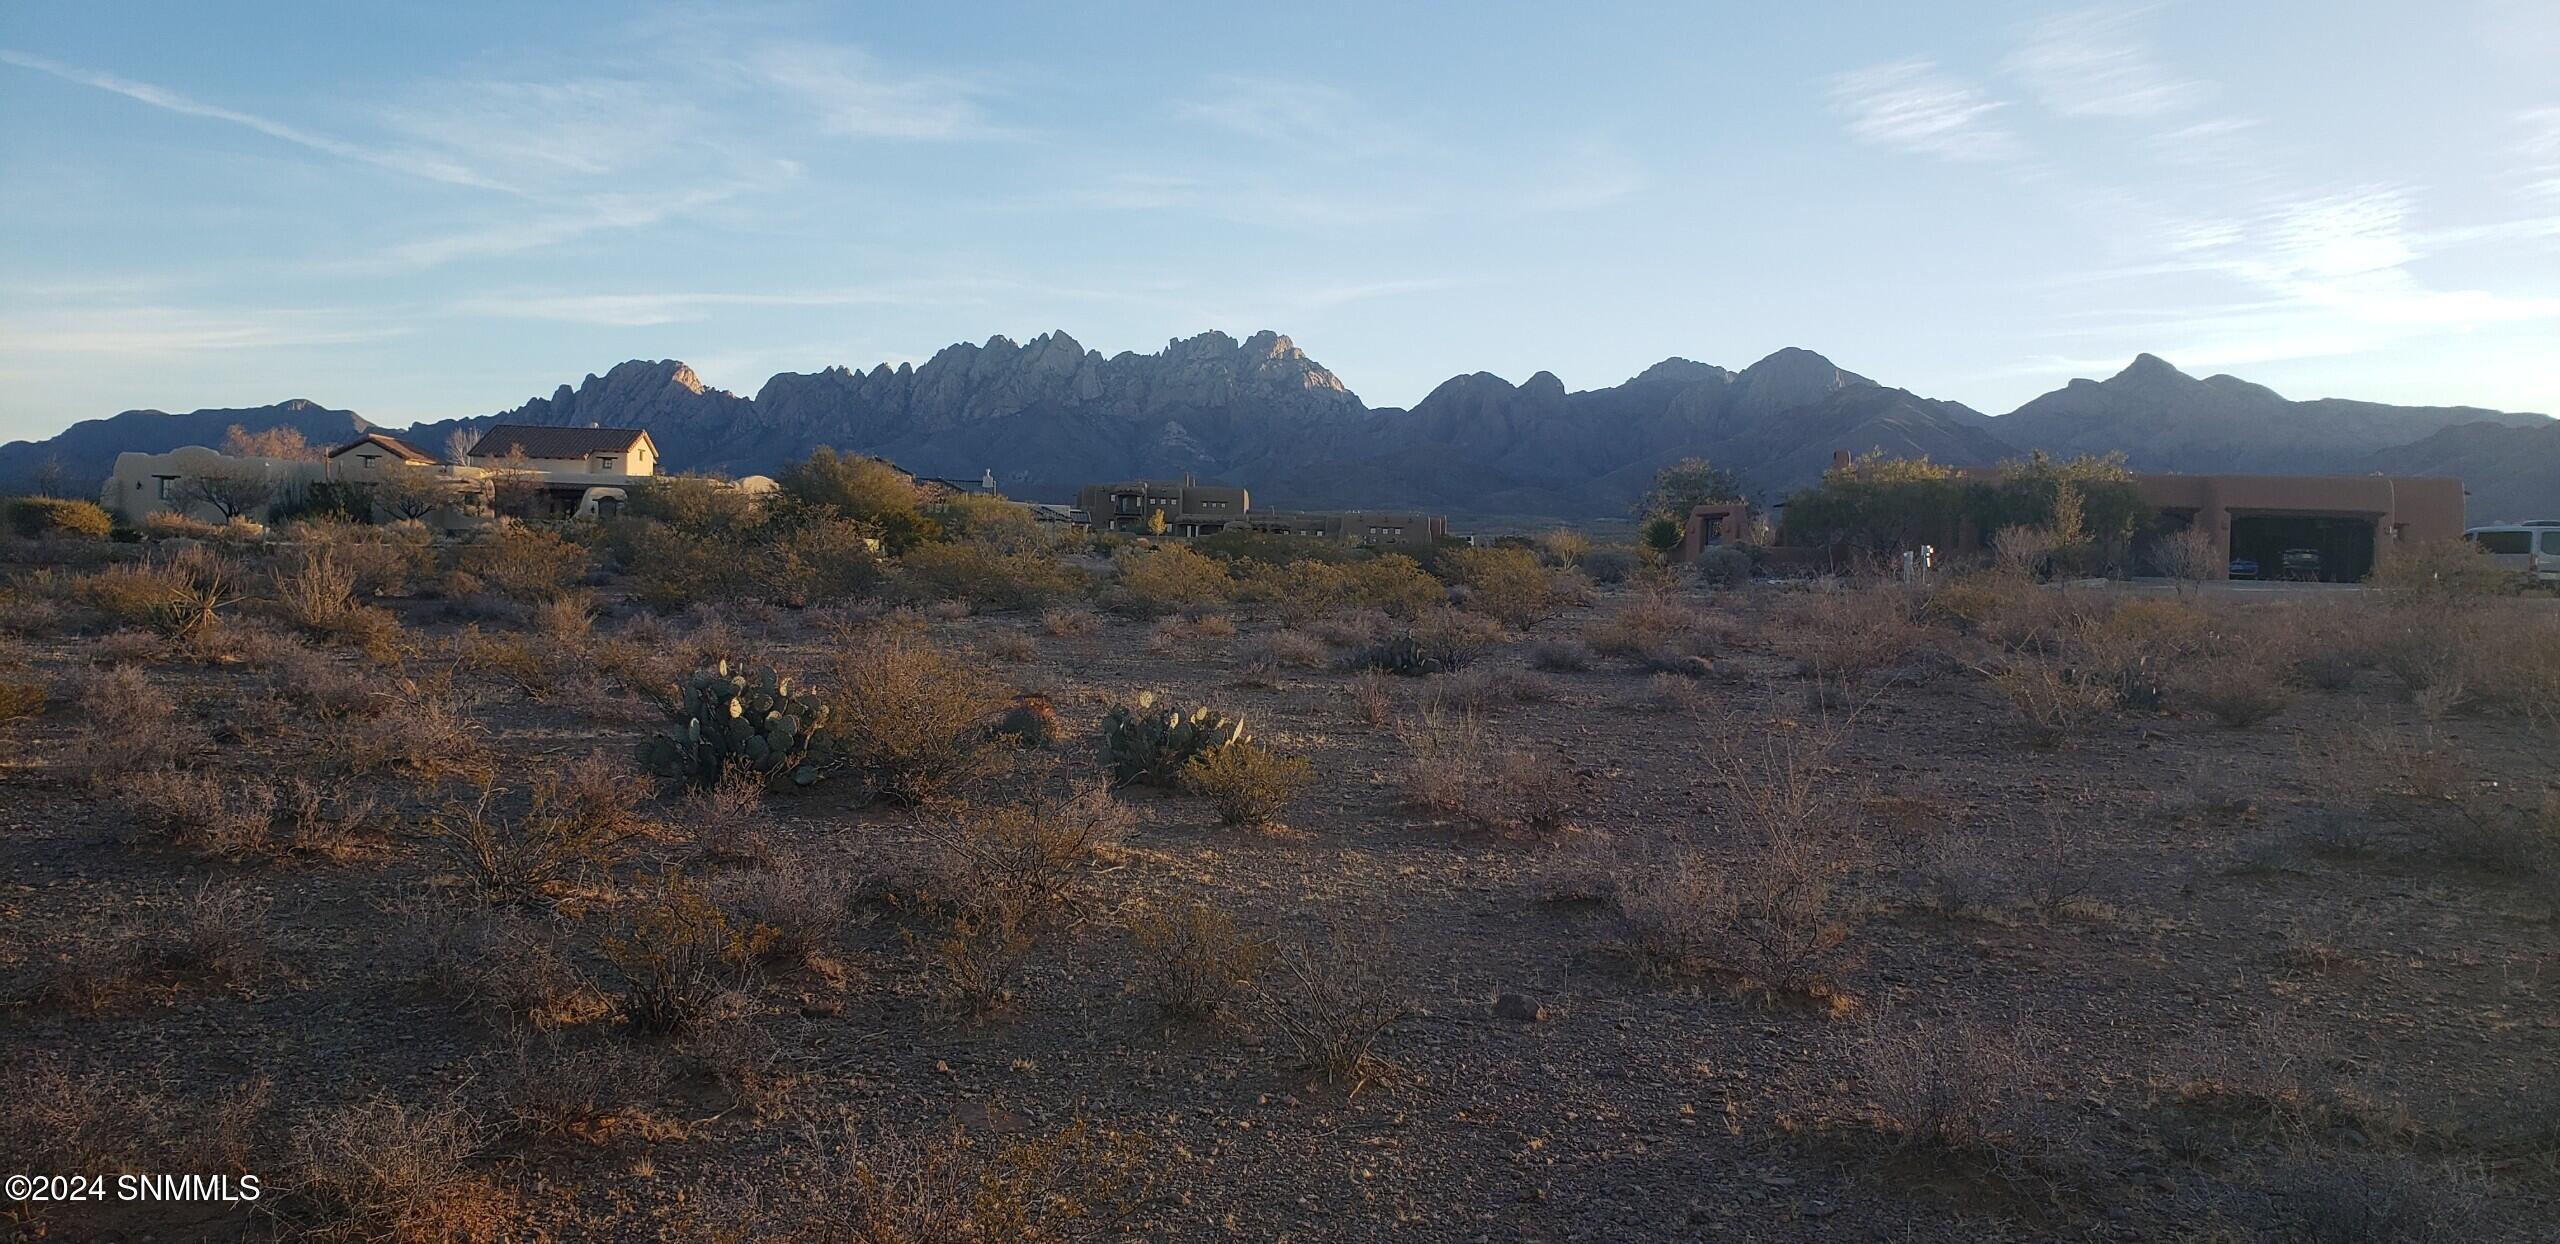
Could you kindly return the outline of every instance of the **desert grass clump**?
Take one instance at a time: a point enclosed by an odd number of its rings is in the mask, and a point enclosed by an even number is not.
[[[1350,681],[1350,698],[1355,719],[1362,724],[1373,728],[1387,725],[1394,720],[1396,709],[1394,686],[1391,676],[1377,669],[1364,669],[1353,675]]]
[[[1412,755],[1403,777],[1403,802],[1414,810],[1454,818],[1479,830],[1547,837],[1568,831],[1585,794],[1582,778],[1560,760],[1541,753],[1495,745],[1481,722],[1471,715],[1445,716],[1427,713],[1421,722],[1399,733]]]
[[[1119,1238],[1133,1233],[1128,1222],[1148,1203],[1159,1166],[1145,1137],[1097,1126],[1082,1117],[1054,1130],[980,1136],[956,1129],[928,1140],[863,1129],[848,1109],[839,1122],[806,1128],[781,1160],[803,1192],[786,1199],[739,1194],[743,1213],[724,1197],[703,1198],[719,1207],[691,1233],[702,1237],[850,1241],[866,1244],[923,1244],[942,1241],[1063,1241]]]
[[[1767,1001],[1810,1002],[1841,1014],[1849,1004],[1841,980],[1859,956],[1853,938],[1865,918],[1866,904],[1851,886],[1851,874],[1867,855],[1861,801],[1821,773],[1825,743],[1772,736],[1757,755],[1731,750],[1711,761],[1724,793],[1710,813],[1720,825],[1721,848],[1675,839],[1626,853],[1614,871],[1612,884],[1621,947],[1644,975],[1673,980],[1725,979]]]
[[[1713,655],[1722,637],[1722,629],[1701,612],[1664,593],[1648,593],[1586,626],[1583,637],[1591,651],[1663,669]]]
[[[1379,1040],[1411,1010],[1404,992],[1380,960],[1385,940],[1337,925],[1318,939],[1281,947],[1254,989],[1256,1019],[1279,1049],[1330,1083],[1348,1084],[1355,1092],[1386,1067],[1374,1050]]]
[[[317,1220],[315,1234],[325,1237],[421,1244],[438,1241],[484,1242],[504,1238],[515,1227],[513,1202],[491,1180],[473,1169],[473,1162],[491,1137],[486,1125],[456,1100],[416,1108],[384,1095],[343,1108],[319,1113],[294,1128],[295,1148],[285,1183],[293,1205]]]
[[[1093,634],[1102,628],[1103,620],[1100,614],[1088,607],[1080,606],[1057,606],[1042,611],[1037,621],[1042,631],[1054,637],[1073,637]]]
[[[781,963],[810,963],[824,955],[846,924],[855,892],[852,879],[839,869],[786,860],[775,867],[723,874],[712,882],[713,898],[737,926],[770,930],[761,951],[769,960]]]
[[[272,831],[277,799],[273,790],[257,782],[228,780],[204,768],[146,770],[125,775],[111,786],[117,805],[138,824],[149,828],[177,846],[234,861],[267,854],[273,844]]]
[[[1537,641],[1529,647],[1529,664],[1539,670],[1557,673],[1571,673],[1587,671],[1595,662],[1595,653],[1591,646],[1581,641],[1568,638],[1550,638]]]
[[[2177,687],[2185,700],[2206,712],[2225,727],[2244,730],[2272,717],[2294,702],[2295,694],[2273,663],[2247,656],[2229,656],[2200,660],[2182,672]]]
[[[2053,1101],[2060,1086],[2040,1051],[2042,1040],[2026,1027],[2004,1030],[1981,1024],[1959,1021],[1890,1028],[1879,1022],[1858,1053],[1859,1084],[1875,1102],[1875,1123],[1906,1152],[1977,1163],[1997,1174],[2019,1179],[2054,1169],[2069,1144],[2069,1124]]]
[[[615,982],[619,1011],[637,1032],[660,1035],[680,1035],[699,1031],[744,1009],[755,980],[755,968],[775,934],[770,928],[734,921],[702,886],[672,868],[651,880],[652,893],[618,912],[597,947]]]
[[[606,766],[593,760],[536,776],[524,812],[512,815],[502,804],[499,788],[484,784],[475,800],[451,802],[425,820],[421,830],[485,903],[525,902],[557,895],[610,872],[647,827],[633,808],[637,782],[616,779]]]
[[[842,649],[833,662],[823,695],[832,711],[824,740],[836,759],[862,776],[876,798],[900,804],[919,804],[980,780],[1000,767],[1008,750],[989,728],[990,722],[1009,707],[1013,697],[975,664],[926,639],[892,635]]]
[[[157,938],[159,959],[170,970],[238,984],[253,979],[266,964],[268,919],[272,900],[238,882],[206,882],[187,891],[162,924]]]
[[[117,780],[132,773],[187,767],[195,760],[205,744],[197,725],[181,718],[171,694],[134,665],[117,664],[89,676],[80,684],[77,702],[83,724],[73,732],[64,754],[64,766],[94,791],[110,791]]]
[[[1669,713],[1695,714],[1706,708],[1709,702],[1707,691],[1699,680],[1678,673],[1663,672],[1651,675],[1637,702],[1642,707],[1651,711]]]
[[[1281,630],[1259,635],[1238,646],[1237,655],[1246,677],[1263,685],[1273,685],[1282,670],[1307,670],[1320,668],[1326,663],[1328,654],[1323,642],[1301,631]]]
[[[1478,666],[1433,680],[1426,696],[1427,707],[1436,712],[1482,712],[1506,705],[1547,702],[1558,697],[1554,684],[1536,673],[1515,668]]]
[[[1215,1021],[1243,996],[1270,960],[1272,948],[1265,939],[1243,932],[1226,910],[1200,899],[1184,898],[1142,908],[1128,920],[1128,929],[1138,951],[1145,986],[1167,1014],[1199,1022]]]
[[[1247,739],[1194,757],[1182,769],[1183,787],[1208,798],[1218,812],[1221,823],[1232,827],[1257,828],[1275,824],[1279,813],[1314,780],[1315,766],[1303,757],[1283,755]]]
[[[119,624],[144,627],[187,649],[208,639],[221,620],[220,611],[239,600],[232,564],[203,546],[193,546],[177,554],[154,561],[111,564],[72,584],[72,597]]]
[[[1803,598],[1791,611],[1779,645],[1805,676],[1827,683],[1855,686],[1906,665],[1924,646],[1927,638],[1909,593],[1893,586],[1815,592]]]
[[[442,687],[401,678],[385,687],[383,708],[370,716],[339,726],[333,733],[342,767],[355,774],[399,774],[422,779],[469,776],[485,771],[487,758],[475,725]]]
[[[1039,651],[1037,641],[1026,631],[1016,628],[1007,627],[991,633],[982,641],[982,647],[988,656],[1011,663],[1023,663],[1036,659]]]
[[[2060,749],[2068,739],[2096,724],[2113,701],[2106,688],[2088,683],[2058,660],[2044,656],[2020,655],[2011,657],[2004,667],[1987,674],[1992,685],[2008,700],[2026,728],[2028,746],[2037,752]]]
[[[28,681],[0,680],[0,722],[36,717],[43,713],[49,699],[49,688],[43,683]]]
[[[575,1041],[550,1032],[519,1035],[497,1070],[509,1124],[534,1138],[604,1143],[620,1132],[625,1123],[646,1124],[645,1102],[662,1092],[671,1076],[665,1059],[655,1052],[616,1042]]]

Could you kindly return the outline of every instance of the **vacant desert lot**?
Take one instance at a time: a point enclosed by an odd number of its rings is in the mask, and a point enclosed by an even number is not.
[[[1979,579],[1928,595],[1862,584],[1561,588],[1507,621],[1245,604],[1138,616],[1072,604],[973,613],[956,605],[643,609],[616,578],[519,609],[402,589],[342,623],[285,554],[244,554],[209,623],[135,614],[28,544],[16,550],[0,682],[45,693],[6,723],[0,783],[0,1164],[12,1172],[196,1171],[261,1177],[255,1204],[0,1206],[0,1222],[32,1238],[2307,1240],[2548,1240],[2560,1218],[2560,733],[2461,654],[2484,628],[2549,626],[2497,600],[2215,599]],[[790,674],[872,752],[833,759],[815,784],[686,792],[634,763],[687,674],[720,656]],[[1140,692],[1237,717],[1263,758],[1312,766],[1265,824],[1177,783],[1102,789],[1105,713]],[[1405,677],[1353,669],[1361,654],[1413,627],[1454,639],[1463,669]]]

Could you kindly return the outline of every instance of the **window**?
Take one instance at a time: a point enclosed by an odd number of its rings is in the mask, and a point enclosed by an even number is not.
[[[1135,515],[1140,509],[1140,498],[1134,495],[1117,495],[1115,499],[1115,511],[1120,514],[1127,515]]]
[[[158,499],[165,501],[171,499],[173,484],[181,477],[175,476],[161,475],[153,477],[158,481],[157,494]]]
[[[2545,554],[2560,555],[2560,530],[2542,532],[2540,539],[2540,549]]]
[[[2492,554],[2521,555],[2531,552],[2531,533],[2522,531],[2489,531],[2470,533],[2469,538],[2484,551]]]

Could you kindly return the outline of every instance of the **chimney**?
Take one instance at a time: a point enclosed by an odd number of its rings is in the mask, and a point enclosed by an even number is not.
[[[1851,454],[1846,449],[1835,449],[1832,455],[1831,464],[1833,470],[1845,470],[1851,466]]]

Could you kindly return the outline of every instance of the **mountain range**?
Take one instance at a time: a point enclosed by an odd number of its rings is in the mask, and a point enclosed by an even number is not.
[[[1817,480],[1836,449],[1980,466],[2039,449],[2065,454],[2123,451],[2134,470],[2297,474],[2382,472],[2463,477],[2474,519],[2560,516],[2560,421],[2534,414],[2323,399],[2297,402],[2227,374],[2198,379],[2147,353],[2108,380],[2076,380],[1999,417],[1869,380],[1809,350],[1786,348],[1739,370],[1672,357],[1617,385],[1575,392],[1544,370],[1517,384],[1485,371],[1451,378],[1410,409],[1372,408],[1284,336],[1265,331],[1240,340],[1215,331],[1173,341],[1160,353],[1101,355],[1062,333],[948,346],[922,364],[775,374],[751,398],[707,386],[682,362],[633,360],[505,412],[391,430],[430,452],[491,422],[645,427],[675,469],[765,473],[819,445],[884,456],[922,474],[974,478],[991,469],[1009,496],[1063,500],[1084,482],[1185,475],[1251,487],[1264,508],[1426,508],[1466,518],[1585,518],[1623,514],[1662,465],[1693,455],[1739,471],[1758,493],[1775,496]],[[0,445],[0,481],[30,478],[47,464],[71,481],[103,478],[116,452],[218,443],[228,427],[292,426],[319,444],[374,426],[352,412],[297,399],[263,408],[127,413],[81,423],[48,440]]]

